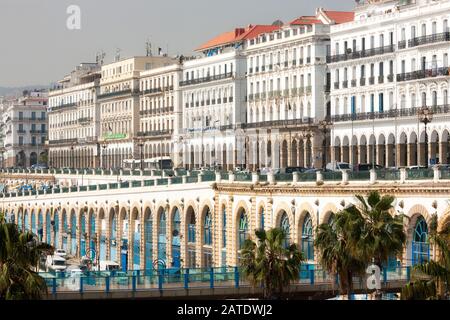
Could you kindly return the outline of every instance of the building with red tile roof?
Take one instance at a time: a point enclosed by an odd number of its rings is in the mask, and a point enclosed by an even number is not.
[[[259,35],[259,34],[271,32],[280,28],[279,26],[271,25],[250,25],[245,28],[235,28],[235,31],[226,32],[212,39],[198,47],[195,51],[204,51],[210,49],[232,45],[243,41],[249,39],[253,38]]]

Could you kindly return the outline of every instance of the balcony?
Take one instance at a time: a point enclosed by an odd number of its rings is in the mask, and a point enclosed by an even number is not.
[[[255,73],[258,73],[259,71],[259,66],[256,66],[255,69]]]
[[[264,65],[262,66],[261,67],[261,72],[265,72],[265,65]]]
[[[154,88],[148,89],[143,91],[144,95],[146,95],[159,94],[163,92],[162,88],[161,87],[159,88]]]
[[[442,33],[429,35],[418,37],[408,40],[408,47],[413,47],[422,45],[427,44],[439,42],[450,41],[450,32],[444,32]]]
[[[372,76],[370,77],[369,78],[369,85],[373,85],[375,82],[375,78],[376,77]]]
[[[292,60],[292,66],[296,67],[295,66],[297,65],[297,61],[296,60]]]
[[[247,73],[252,74],[253,72],[253,68],[249,68],[249,72]]]
[[[240,125],[241,128],[246,129],[259,128],[263,127],[272,128],[286,128],[290,126],[303,126],[307,127],[311,126],[314,122],[314,118],[305,117],[302,119],[280,120],[265,121],[252,123],[244,123]],[[240,126],[236,126],[236,128],[238,127]]]
[[[306,94],[311,94],[312,90],[312,86],[306,86],[305,89]]]
[[[397,74],[397,82],[429,78],[431,77],[444,76],[448,76],[449,74],[449,67],[440,67],[442,68],[424,69],[426,70],[413,71],[413,72]]]
[[[324,90],[326,93],[330,93],[330,84],[328,84],[324,86]]]
[[[393,74],[389,74],[387,77],[388,82],[393,82],[394,76]]]
[[[382,119],[402,117],[418,117],[418,112],[422,107],[411,107],[413,108],[395,109],[389,110],[382,112],[369,112],[339,115],[335,115],[331,117],[332,122],[356,121],[360,121],[378,119]],[[441,114],[450,114],[450,105],[442,105],[429,107],[434,115]]]
[[[311,57],[307,57],[306,59],[306,63],[309,64],[311,63]]]
[[[74,139],[67,139],[51,140],[50,139],[49,144],[53,145],[58,144],[74,144],[78,143],[78,139],[76,138],[72,138]]]
[[[291,91],[291,96],[296,96],[297,95],[298,89],[296,88],[292,88]]]
[[[284,63],[284,67],[287,68],[288,66],[288,61],[285,61]]]
[[[199,84],[214,81],[226,79],[233,77],[231,72],[229,73],[217,75],[194,79],[182,81],[180,82],[180,86],[185,86]]]
[[[269,71],[272,71],[273,69],[273,64],[270,64],[269,67]]]
[[[380,84],[384,83],[384,76],[382,75],[380,76],[378,76],[378,83]]]
[[[289,89],[284,89],[283,91],[283,95],[284,97],[288,97],[289,95]]]
[[[150,131],[142,132],[144,131],[138,132],[137,136],[140,137],[149,137],[164,136],[171,135],[173,132],[173,130],[159,130],[155,131]]]
[[[399,41],[398,44],[398,49],[405,49],[406,47],[406,40],[401,40],[403,41]]]
[[[93,120],[93,118],[91,117],[83,117],[78,119],[78,123],[83,124],[88,124],[92,122]]]
[[[395,46],[393,45],[388,45],[390,46],[385,46],[381,47],[346,53],[342,54],[327,56],[327,63],[333,63],[350,60],[374,56],[383,54],[387,53],[391,53],[395,51]]]
[[[44,130],[43,131],[41,130],[31,129],[30,132],[30,134],[44,134],[48,131]]]
[[[348,88],[348,80],[344,80],[342,83],[343,88]]]
[[[357,83],[357,80],[356,79],[352,79],[351,82],[351,87],[356,87]]]
[[[98,95],[98,99],[106,99],[124,95],[139,94],[139,90],[137,89],[132,90],[130,89],[125,89],[127,90],[122,90],[118,91],[105,93]]]
[[[25,134],[27,132],[24,130],[17,130],[17,133],[21,134]]]
[[[299,64],[302,65],[303,65],[303,63],[304,59],[302,58],[299,59]]]
[[[264,92],[262,93],[261,94],[261,99],[264,100],[266,99],[266,93]],[[230,97],[230,102],[232,102],[233,97]]]
[[[78,105],[75,103],[65,103],[67,104],[63,104],[51,107],[51,111],[54,111],[66,108],[75,107]]]
[[[360,78],[360,86],[365,86],[366,82],[366,78]]]

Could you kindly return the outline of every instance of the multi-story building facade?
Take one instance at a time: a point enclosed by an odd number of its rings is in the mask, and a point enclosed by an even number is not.
[[[177,60],[164,56],[147,56],[143,57],[134,57],[114,62],[101,67],[100,91],[98,98],[100,106],[100,132],[99,139],[101,140],[102,156],[102,167],[123,167],[127,161],[138,159],[140,158],[139,140],[137,139],[140,128],[140,72],[173,64]]]
[[[247,89],[245,76],[247,63],[244,51],[244,43],[247,38],[256,36],[261,33],[270,31],[277,28],[276,26],[250,25],[246,28],[237,28],[233,31],[222,34],[199,47],[196,51],[202,54],[201,58],[185,61],[183,68],[183,78],[180,84],[182,90],[183,128],[180,136],[175,138],[183,150],[184,157],[183,162],[187,167],[219,166],[225,169],[243,165],[245,161],[243,151],[243,137],[238,129],[246,120],[246,99]]]
[[[331,27],[331,55],[329,59],[329,67],[332,81],[331,106],[333,125],[332,133],[333,159],[352,163],[376,163],[387,167],[412,166],[439,163],[446,164],[450,161],[448,103],[449,68],[448,61],[450,34],[448,24],[450,17],[450,0],[435,1],[429,0],[378,1],[360,1],[355,10],[355,17],[353,21]]]
[[[326,63],[327,51],[330,42],[329,35],[330,25],[346,22],[353,18],[353,13],[347,12],[329,11],[319,8],[314,16],[302,16],[289,23],[246,40],[248,102],[247,106],[246,145],[246,162],[251,168],[267,166],[277,168],[290,166],[313,167],[321,167],[326,147],[323,131],[319,127],[319,121],[323,120],[327,114],[327,104],[329,92],[329,80]]]
[[[139,131],[137,135],[139,138],[139,145],[142,149],[141,155],[144,160],[143,164],[143,168],[151,167],[151,164],[161,158],[172,159],[176,167],[181,165],[181,159],[178,152],[174,152],[174,145],[172,136],[178,134],[178,129],[181,128],[182,113],[181,106],[181,93],[179,87],[179,83],[182,73],[182,67],[180,63],[175,63],[168,66],[149,70],[141,72],[140,77],[140,103],[139,114],[140,118]]]
[[[97,96],[99,88],[100,66],[96,63],[82,63],[69,75],[59,82],[59,86],[49,92],[49,107],[48,111],[49,127],[49,165],[56,167],[87,168],[95,167],[100,165],[100,158],[99,160],[100,149],[97,138],[100,132],[100,119],[99,106],[97,100]]]
[[[4,158],[3,165],[6,167],[29,167],[39,162],[47,162],[47,153],[45,144],[47,137],[47,104],[48,100],[47,93],[43,91],[34,91],[32,92],[25,92],[22,97],[4,102],[3,110],[4,133],[5,131],[4,142]]]

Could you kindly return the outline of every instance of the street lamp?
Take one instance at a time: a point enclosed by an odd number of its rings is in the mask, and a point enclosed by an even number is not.
[[[105,170],[106,168],[106,156],[105,151],[107,146],[106,142],[103,142],[102,145],[103,150],[102,155],[102,166]]]
[[[428,161],[429,163],[428,154],[428,141],[427,128],[427,124],[431,122],[433,117],[433,115],[432,111],[429,107],[425,106],[422,106],[418,111],[418,113],[419,121],[423,123],[425,127],[425,167],[428,168]]]
[[[318,127],[319,125],[319,130],[321,130],[323,132],[324,136],[323,144],[322,161],[322,167],[323,171],[325,171],[327,162],[327,132],[331,125],[331,122],[327,119],[323,119],[325,120],[320,121]]]
[[[140,168],[142,172],[143,169],[143,148],[144,144],[143,140],[139,140],[138,146],[140,147]]]
[[[74,145],[72,144],[70,148],[71,152],[71,162],[70,167],[73,168],[74,168]]]

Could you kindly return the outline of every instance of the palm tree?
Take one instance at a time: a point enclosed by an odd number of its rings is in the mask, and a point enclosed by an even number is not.
[[[20,232],[15,224],[7,223],[6,224],[2,214],[0,214],[0,300],[39,299],[46,291],[46,284],[43,278],[39,276],[37,272],[33,270],[38,263],[41,255],[45,253],[50,253],[53,251],[52,247],[46,244],[38,243],[37,236],[30,232]]]
[[[296,244],[285,246],[286,234],[281,228],[274,228],[267,231],[263,230],[254,231],[257,238],[257,243],[251,240],[246,240],[241,253],[242,255],[241,265],[244,275],[254,286],[263,285],[263,294],[264,298],[275,298],[280,296],[283,292],[283,288],[287,286],[293,281],[299,279],[300,265],[304,259]]]
[[[394,197],[389,195],[385,195],[381,197],[378,191],[371,191],[367,197],[367,201],[362,195],[356,195],[357,203],[352,205],[345,209],[350,215],[350,219],[347,220],[347,227],[350,232],[350,245],[354,255],[359,257],[368,264],[372,261],[381,268],[387,263],[390,257],[400,255],[403,251],[406,238],[403,221],[405,216],[403,214],[397,215],[390,214],[393,210]]]
[[[450,294],[450,226],[439,232],[437,230],[437,216],[435,213],[432,217],[430,225],[430,242],[433,247],[436,254],[435,260],[428,261],[419,265],[414,266],[412,275],[413,281],[407,284],[402,290],[401,295],[401,299],[406,300],[442,299],[448,298]]]
[[[353,275],[364,272],[365,266],[365,262],[358,257],[353,255],[351,248],[350,236],[351,230],[347,228],[352,217],[350,212],[344,210],[337,213],[331,223],[324,223],[319,226],[316,233],[315,245],[319,252],[319,261],[322,267],[329,272],[338,276],[341,294],[346,296],[350,299],[353,287]]]

